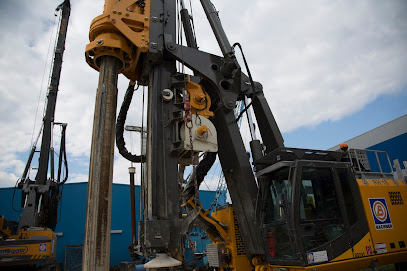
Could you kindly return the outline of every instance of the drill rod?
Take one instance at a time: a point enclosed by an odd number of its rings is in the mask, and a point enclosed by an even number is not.
[[[100,64],[99,84],[97,91],[95,106],[90,160],[88,190],[87,199],[87,211],[85,227],[85,238],[84,242],[82,270],[86,271],[95,270],[109,271],[110,255],[111,219],[112,185],[113,171],[115,128],[115,124],[117,101],[117,85],[118,73],[120,66],[120,60],[111,56],[102,56]]]

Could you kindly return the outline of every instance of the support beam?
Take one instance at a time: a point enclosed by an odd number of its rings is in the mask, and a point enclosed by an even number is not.
[[[82,270],[86,271],[91,270],[109,270],[110,252],[111,210],[113,169],[115,128],[115,124],[117,101],[117,81],[120,62],[117,58],[110,56],[103,56],[101,59],[99,81],[96,98],[91,149],[90,160],[86,218]]]

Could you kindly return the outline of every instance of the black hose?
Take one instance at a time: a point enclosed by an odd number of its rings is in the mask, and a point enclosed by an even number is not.
[[[66,139],[65,134],[64,132],[63,139],[63,148],[64,146],[63,156],[65,172],[65,176],[62,182],[63,185],[67,180],[68,178],[68,166],[66,150],[65,147],[66,149]]]
[[[116,145],[121,155],[128,160],[132,162],[139,163],[145,161],[145,157],[141,155],[134,155],[129,152],[125,146],[126,144],[123,137],[124,131],[124,127],[127,115],[128,110],[133,96],[134,90],[134,84],[130,83],[128,88],[124,96],[124,99],[117,118],[116,127]]]
[[[241,52],[243,60],[245,65],[251,85],[253,93],[254,96],[255,94],[255,88],[254,81],[253,81],[249,67],[244,54],[243,52],[242,45],[241,47],[240,43],[236,43],[231,47],[234,48],[237,46],[238,46]]]

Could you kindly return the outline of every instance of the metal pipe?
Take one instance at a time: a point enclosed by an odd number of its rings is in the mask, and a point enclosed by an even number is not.
[[[43,196],[41,195],[39,199],[37,211],[37,213],[40,213],[42,200]]]
[[[51,134],[50,141],[50,148],[49,152],[50,158],[50,177],[53,182],[54,180],[54,166],[55,168],[54,160],[54,156],[53,133],[54,122],[52,120],[51,124],[51,128],[50,133]]]
[[[214,33],[219,45],[222,52],[224,56],[231,54],[234,55],[234,53],[233,49],[230,44],[225,32],[222,26],[218,13],[210,0],[201,0],[201,4],[204,10],[208,20]]]
[[[120,60],[111,56],[102,56],[100,66],[99,83],[96,97],[90,160],[88,189],[87,202],[87,212],[85,226],[85,232],[82,268],[83,271],[97,270],[109,271],[110,251],[111,211],[114,150],[115,128],[115,124],[117,101],[117,83],[118,73],[120,66]]]
[[[252,138],[252,140],[257,140],[256,133],[255,135],[255,130],[252,116],[250,108],[248,108],[246,112],[248,121],[248,123]],[[248,100],[246,96],[244,97],[245,103],[246,106],[248,104]]]
[[[129,166],[130,184],[130,193],[131,221],[132,245],[133,244],[135,244],[137,239],[136,238],[136,218],[135,211],[136,213],[135,206],[135,184],[134,180],[135,172],[135,167],[131,166],[130,168]]]
[[[33,146],[30,153],[28,160],[26,164],[26,166],[22,175],[22,180],[24,180],[24,182],[26,178],[31,165],[32,160],[35,153],[36,147],[36,145],[33,145]]]
[[[184,4],[185,3],[181,0],[181,12],[180,10],[182,24],[183,24],[184,31],[188,47],[198,49],[198,47],[196,41],[191,24],[190,16],[188,11],[185,7]]]

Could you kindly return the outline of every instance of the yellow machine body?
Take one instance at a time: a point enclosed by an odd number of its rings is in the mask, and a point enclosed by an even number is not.
[[[19,265],[25,265],[27,264],[32,265],[51,262],[55,259],[56,253],[57,238],[54,232],[48,229],[40,230],[42,229],[34,230],[21,230],[15,235],[9,235],[11,230],[7,228],[3,229],[4,218],[0,218],[0,228],[4,234],[8,235],[7,239],[0,242],[0,266]]]
[[[306,266],[281,266],[271,265],[255,257],[251,264],[244,251],[244,247],[236,220],[231,205],[212,214],[216,221],[227,227],[226,234],[226,242],[218,242],[214,240],[216,244],[220,244],[224,245],[220,258],[223,258],[220,270],[229,267],[233,267],[237,271],[245,271],[249,270],[262,271],[293,271],[306,270],[313,271],[358,270],[368,268],[372,266],[379,266],[394,263],[407,261],[407,250],[406,246],[407,238],[407,208],[406,204],[407,194],[407,186],[403,181],[388,179],[356,179],[363,204],[364,205],[359,207],[364,209],[369,228],[369,232],[357,243],[351,248],[338,257],[327,262]]]
[[[252,270],[252,266],[246,254],[242,238],[240,234],[240,230],[232,206],[227,206],[226,208],[218,210],[214,213],[212,213],[212,217],[214,217],[216,221],[227,227],[226,236],[225,240],[228,240],[224,243],[215,241],[214,244],[222,244],[226,247],[221,256],[223,262],[221,265],[220,270],[224,270],[223,267],[233,267],[237,270]]]

